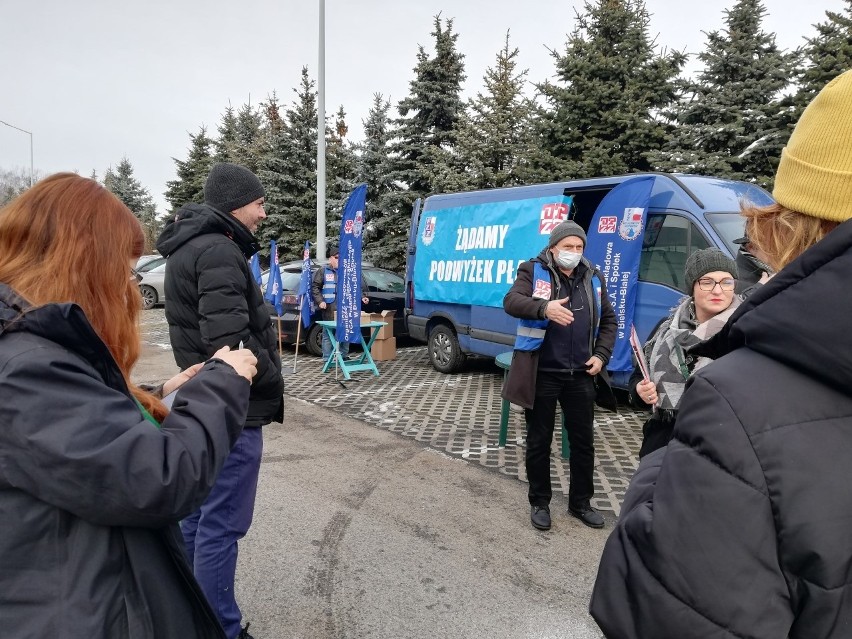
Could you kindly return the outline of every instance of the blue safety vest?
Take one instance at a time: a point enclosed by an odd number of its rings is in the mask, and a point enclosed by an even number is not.
[[[328,267],[324,267],[323,280],[323,286],[321,291],[323,300],[326,304],[331,304],[335,302],[336,296],[336,274],[334,270]]]
[[[544,338],[546,329],[549,323],[549,319],[529,319],[521,318],[518,324],[514,349],[524,351],[534,351],[540,348]],[[552,296],[551,292],[552,288],[551,272],[536,260],[534,264],[533,283],[533,297],[550,300]],[[601,309],[602,285],[596,273],[592,275],[592,286],[594,290],[596,311],[594,334],[598,335]],[[546,299],[541,295],[547,295]]]

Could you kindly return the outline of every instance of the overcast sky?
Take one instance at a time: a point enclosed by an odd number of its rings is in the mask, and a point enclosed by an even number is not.
[[[319,0],[142,0],[130,3],[119,0],[0,0],[0,120],[33,133],[35,169],[45,174],[68,169],[101,177],[126,154],[134,167],[136,176],[154,197],[163,213],[165,183],[175,177],[173,157],[185,159],[191,133],[204,124],[213,135],[225,106],[260,102],[276,90],[282,103],[290,105],[304,65],[313,79],[317,77]],[[326,0],[326,112],[331,115],[343,104],[353,138],[358,139],[375,92],[382,93],[394,105],[408,94],[419,44],[432,54],[433,15],[453,18],[459,51],[466,56],[466,96],[480,91],[485,68],[492,66],[508,29],[512,45],[519,48],[519,67],[529,69],[528,80],[537,83],[553,76],[555,67],[548,47],[563,50],[566,37],[575,27],[575,6],[582,6],[581,0]],[[658,46],[698,53],[705,46],[704,32],[723,28],[724,12],[735,0],[646,0]],[[803,36],[814,35],[813,23],[825,21],[825,10],[843,11],[843,0],[763,0],[768,12],[763,28],[777,34],[778,45],[789,50],[803,44]],[[30,167],[30,136],[0,124],[0,168]]]

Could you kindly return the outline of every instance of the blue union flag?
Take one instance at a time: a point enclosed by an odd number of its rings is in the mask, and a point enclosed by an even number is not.
[[[360,335],[361,273],[362,241],[365,218],[365,209],[367,184],[361,184],[355,188],[348,198],[345,205],[341,221],[337,286],[337,316],[336,335],[339,342],[359,342]]]
[[[644,224],[655,178],[651,175],[626,180],[608,193],[600,203],[591,221],[587,234],[588,240],[584,254],[602,273],[610,301],[618,323],[615,346],[607,368],[611,371],[632,371],[631,350],[629,339],[633,320]]]
[[[310,247],[310,242],[306,240],[303,252],[303,259],[302,268],[298,292],[299,303],[302,322],[305,328],[309,327],[311,322],[311,318],[315,311],[315,306],[311,292],[311,270]]]
[[[273,304],[279,317],[283,316],[283,285],[279,265],[276,242],[273,239],[270,246],[270,273],[264,298]]]

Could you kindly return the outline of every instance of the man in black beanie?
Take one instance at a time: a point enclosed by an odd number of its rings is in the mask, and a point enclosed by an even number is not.
[[[222,346],[249,348],[256,356],[258,372],[252,383],[249,408],[243,432],[233,448],[209,496],[199,510],[181,523],[190,564],[198,581],[219,618],[229,639],[250,639],[233,593],[238,541],[246,534],[252,520],[262,449],[262,425],[283,419],[283,384],[280,361],[270,314],[246,262],[260,248],[253,234],[264,217],[264,189],[259,179],[248,168],[228,163],[213,165],[204,188],[204,204],[189,204],[181,208],[159,238],[156,248],[168,259],[165,277],[166,317],[176,364],[184,370],[211,357]]]
[[[524,407],[527,432],[525,459],[532,527],[548,531],[551,526],[550,504],[552,493],[550,474],[550,455],[557,402],[561,406],[570,443],[570,480],[567,511],[589,527],[602,528],[604,519],[591,505],[594,489],[594,406],[596,401],[604,407],[615,411],[616,404],[605,368],[614,347],[617,321],[607,295],[603,276],[583,255],[586,243],[585,231],[573,221],[564,221],[552,230],[547,245],[538,256],[520,265],[513,285],[503,300],[504,311],[520,319],[512,362],[502,393],[504,399]]]

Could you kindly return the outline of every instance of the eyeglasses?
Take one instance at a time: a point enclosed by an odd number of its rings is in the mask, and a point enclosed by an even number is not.
[[[722,291],[731,291],[735,289],[736,280],[732,278],[725,278],[718,281],[711,278],[702,278],[698,280],[699,288],[704,291],[712,291],[718,284]]]
[[[129,279],[137,284],[141,282],[142,278],[142,275],[131,268],[130,271],[130,275]]]

